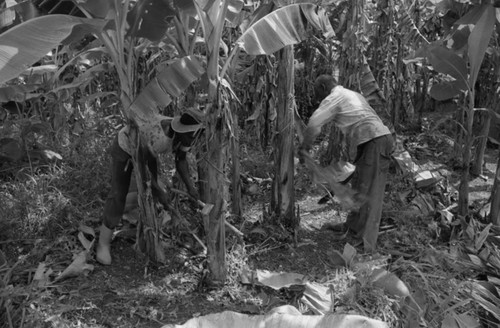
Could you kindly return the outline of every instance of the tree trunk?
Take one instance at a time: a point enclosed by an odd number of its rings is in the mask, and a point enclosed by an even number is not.
[[[294,103],[293,95],[294,95],[294,61],[293,46],[287,46],[277,53],[278,67],[278,91],[276,133],[274,151],[275,175],[273,181],[273,188],[271,203],[271,207],[273,212],[279,221],[283,221],[285,225],[295,229],[298,225],[298,221],[296,218],[294,208],[295,203],[294,190]]]
[[[475,157],[473,165],[471,169],[472,174],[480,176],[483,172],[484,156],[487,144],[489,129],[490,131],[491,117],[489,112],[480,112],[481,120],[481,129],[479,137],[478,144],[476,148]]]
[[[165,263],[165,254],[161,242],[160,222],[153,197],[151,187],[147,182],[150,181],[152,176],[144,159],[144,154],[140,144],[140,139],[136,121],[138,118],[137,113],[130,111],[131,100],[136,97],[122,90],[133,90],[131,79],[127,81],[121,81],[122,91],[120,98],[124,109],[126,109],[123,114],[128,121],[130,127],[129,140],[129,144],[133,146],[134,151],[131,157],[137,187],[138,199],[139,217],[135,242],[134,249],[139,252],[144,254],[151,260],[156,262]]]
[[[500,226],[500,156],[499,154],[498,159],[498,160],[494,183],[493,186],[491,196],[490,221],[491,219],[492,224],[497,225],[495,226]]]
[[[225,171],[225,166],[227,155],[227,146],[224,142],[225,130],[225,121],[218,106],[218,96],[211,105],[207,106],[207,125],[205,133],[206,137],[206,160],[200,164],[200,194],[204,203],[214,205],[209,215],[204,217],[204,223],[207,245],[207,256],[210,275],[209,282],[213,284],[224,284],[226,277],[226,258],[225,235],[225,221],[224,214],[226,210],[225,197],[227,193],[227,189]]]
[[[459,189],[458,214],[465,218],[468,214],[469,202],[469,176],[471,157],[471,151],[473,140],[473,131],[474,105],[474,91],[469,91],[469,96],[468,109],[466,112],[466,124],[465,140],[463,150],[463,158],[461,179]]]
[[[461,154],[462,154],[464,143],[464,132],[463,127],[465,127],[465,114],[466,110],[465,106],[459,106],[458,111],[454,114],[456,118],[456,131],[455,140],[453,152],[458,159]]]
[[[136,181],[138,197],[139,218],[138,223],[136,237],[136,241],[134,246],[135,250],[147,255],[149,259],[156,262],[165,263],[165,255],[163,247],[161,243],[160,219],[158,217],[150,185],[146,182],[152,178],[152,172],[149,172],[144,156],[143,148],[140,144],[139,132],[135,126],[131,123],[131,132],[129,136],[131,143],[136,150],[133,154],[132,159]]]
[[[239,136],[238,115],[232,110],[233,116],[233,122],[235,122],[233,132],[233,134],[230,138],[230,142],[232,162],[232,201],[232,214],[241,217],[241,190],[240,167],[240,154],[239,149],[240,145],[239,140]]]

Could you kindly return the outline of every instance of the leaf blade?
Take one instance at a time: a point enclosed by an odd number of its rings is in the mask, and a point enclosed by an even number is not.
[[[26,69],[48,53],[56,46],[60,44],[66,39],[71,36],[74,27],[82,24],[87,26],[89,30],[95,28],[102,29],[106,22],[105,20],[80,18],[67,15],[48,15],[32,19],[24,23],[20,24],[0,35],[0,43],[2,46],[0,49],[0,85],[16,77]]]
[[[494,28],[495,22],[495,11],[492,5],[487,4],[482,6],[484,11],[481,17],[472,31],[468,39],[469,45],[468,50],[468,54],[470,65],[470,70],[469,83],[472,89],[476,81],[479,71]]]
[[[292,4],[279,9],[265,16],[248,28],[238,39],[237,44],[246,52],[251,55],[267,55],[275,52],[286,46],[295,44],[303,40],[308,37],[307,28],[311,26],[324,32],[326,37],[332,37],[334,34],[333,29],[323,9],[313,4]]]

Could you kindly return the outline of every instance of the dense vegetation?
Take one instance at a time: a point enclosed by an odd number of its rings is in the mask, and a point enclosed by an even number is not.
[[[152,200],[145,182],[143,206],[130,223],[139,227],[134,249],[145,255],[132,264],[122,261],[136,278],[147,277],[165,310],[151,309],[152,297],[116,289],[129,314],[121,325],[145,325],[183,321],[196,313],[216,312],[218,306],[197,307],[189,293],[199,293],[227,308],[250,313],[265,313],[272,305],[297,304],[297,290],[281,292],[242,287],[239,275],[249,266],[265,265],[268,270],[299,271],[340,290],[337,309],[383,320],[394,326],[417,326],[417,321],[429,327],[493,326],[499,322],[500,255],[499,251],[500,199],[497,163],[499,45],[496,1],[313,1],[296,5],[293,1],[97,1],[17,1],[2,3],[0,46],[5,53],[0,59],[0,288],[0,319],[7,327],[36,326],[105,326],[104,313],[95,314],[96,293],[101,297],[106,274],[124,275],[119,268],[100,271],[93,266],[93,241],[109,186],[107,146],[122,125],[154,117],[156,112],[171,116],[188,106],[198,105],[207,112],[206,137],[198,143],[192,159],[203,201],[215,206],[204,224],[183,197],[172,197],[173,208],[166,211]],[[294,165],[294,146],[312,109],[312,80],[321,73],[334,74],[342,85],[363,93],[386,122],[398,131],[400,150],[407,150],[419,164],[437,163],[448,168],[443,179],[426,189],[414,187],[414,177],[395,165],[388,193],[385,217],[393,228],[382,235],[380,255],[411,289],[418,311],[379,291],[370,279],[355,276],[356,268],[341,251],[349,240],[321,243],[331,235],[304,233],[303,226],[312,207],[306,197],[320,195],[322,188],[311,185],[304,168]],[[328,128],[316,146],[316,159],[323,164],[346,156],[344,144],[338,140],[339,132]],[[174,318],[171,305],[183,298],[159,283],[163,279],[186,298],[187,312]],[[276,261],[290,253],[312,261],[304,266],[300,260],[280,268]],[[185,250],[200,247],[200,240],[206,248],[206,254],[179,259]],[[334,201],[325,214],[339,218],[346,212]],[[163,156],[162,177],[171,179],[172,169],[168,156]],[[486,190],[478,199],[470,197],[479,178]],[[89,294],[76,286],[103,278]],[[288,175],[288,185],[277,189],[275,176]],[[130,231],[122,231],[121,242],[129,249]],[[297,246],[311,238],[317,247],[305,249]],[[111,311],[118,319],[124,310],[118,306]],[[345,262],[335,261],[335,254],[343,254]],[[73,305],[66,310],[59,307],[66,301]],[[95,308],[85,309],[86,297]],[[352,295],[346,286],[357,286]]]

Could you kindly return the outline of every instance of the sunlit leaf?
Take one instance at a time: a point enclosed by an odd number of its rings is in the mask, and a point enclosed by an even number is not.
[[[143,90],[136,98],[130,108],[139,115],[144,118],[155,114],[157,108],[162,108],[168,105],[171,101],[173,97],[178,97],[191,83],[199,78],[205,71],[197,59],[192,55],[176,60],[158,74]]]
[[[374,284],[373,285],[381,288],[388,294],[392,296],[403,297],[410,296],[411,293],[405,283],[394,274],[384,269],[379,268],[374,270],[370,277],[370,281]]]
[[[344,259],[345,259],[347,266],[350,266],[352,263],[357,254],[357,252],[355,248],[351,245],[348,243],[346,243],[344,247],[343,254],[342,254]]]
[[[332,297],[331,293],[335,291],[328,287],[317,283],[309,282],[305,282],[305,289],[301,301],[311,310],[316,314],[323,315],[331,312],[332,308]]]
[[[182,325],[168,324],[161,328],[196,328],[200,327],[209,328],[231,328],[235,327],[242,328],[261,328],[265,327],[280,328],[350,328],[354,327],[373,328],[388,328],[388,325],[384,322],[359,315],[351,314],[306,315],[303,315],[296,309],[292,311],[280,308],[274,309],[269,313],[264,315],[250,315],[229,311],[225,311],[221,313],[215,313],[204,316],[192,318]]]
[[[38,266],[33,277],[32,284],[36,285],[38,287],[42,287],[48,285],[50,281],[50,276],[53,272],[52,269],[48,268],[45,262],[41,262]]]
[[[256,273],[257,282],[261,284],[272,288],[278,290],[285,287],[289,287],[293,285],[303,285],[305,277],[301,274],[285,272],[273,272],[266,270],[257,270]]]
[[[73,261],[54,281],[55,282],[68,278],[87,274],[94,269],[93,265],[87,263],[86,260],[88,252],[89,251],[85,250],[76,255]]]
[[[244,0],[229,0],[228,8],[226,16],[226,20],[229,22],[234,26],[237,22],[239,17],[240,17],[240,13],[243,8],[244,4]]]
[[[279,50],[288,45],[292,45],[302,41],[310,36],[307,28],[312,27],[323,32],[326,37],[333,37],[334,33],[333,29],[324,10],[313,4],[305,3],[307,4],[295,4],[283,7],[265,16],[248,28],[240,37],[237,42],[242,49],[249,54],[254,55],[258,55],[271,54]]]
[[[88,32],[102,29],[106,23],[106,20],[91,19],[87,19],[66,15],[49,15],[38,17],[16,26],[0,35],[0,77],[0,85],[18,76],[30,66],[39,60],[55,47],[60,44],[72,34],[75,27],[84,24]]]
[[[26,70],[20,75],[28,77],[52,73],[56,72],[58,68],[56,65],[51,64],[49,65],[43,65],[31,67]]]

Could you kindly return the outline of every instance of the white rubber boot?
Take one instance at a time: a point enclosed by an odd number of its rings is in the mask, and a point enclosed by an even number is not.
[[[111,263],[110,245],[113,233],[113,230],[108,228],[103,224],[100,228],[100,233],[96,253],[96,260],[100,263],[104,265],[110,265]]]

